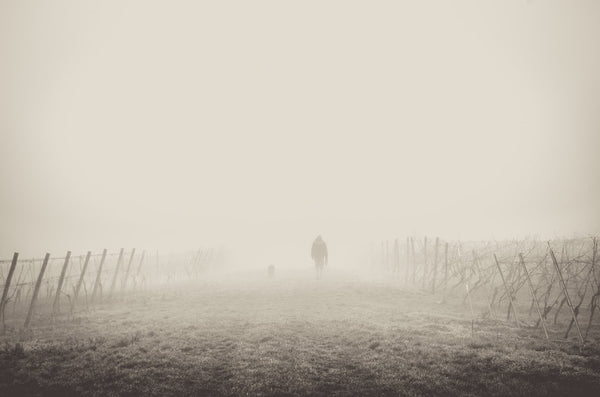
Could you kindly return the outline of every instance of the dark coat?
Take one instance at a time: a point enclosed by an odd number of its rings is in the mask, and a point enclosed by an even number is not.
[[[319,237],[316,238],[312,245],[311,254],[312,259],[319,262],[324,261],[326,262],[328,257],[328,252],[326,243]]]

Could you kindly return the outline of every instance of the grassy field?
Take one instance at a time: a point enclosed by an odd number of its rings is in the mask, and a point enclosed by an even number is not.
[[[540,329],[516,325],[503,319],[482,319],[485,304],[474,306],[476,318],[472,328],[471,312],[459,296],[440,304],[440,297],[409,290],[396,281],[373,278],[366,280],[350,274],[330,271],[323,280],[317,280],[308,272],[295,274],[277,274],[273,280],[250,274],[238,281],[216,278],[152,291],[140,292],[54,319],[39,315],[30,331],[19,331],[20,318],[10,319],[8,332],[0,338],[0,395],[91,395],[98,396],[121,395],[264,395],[587,395],[600,395],[600,324],[596,325],[587,346],[580,352],[574,331],[568,341],[561,338],[568,321],[567,310],[551,330],[552,343],[547,344]],[[527,319],[527,308],[522,308],[522,318]]]

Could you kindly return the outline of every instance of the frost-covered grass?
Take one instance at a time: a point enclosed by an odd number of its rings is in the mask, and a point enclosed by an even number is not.
[[[307,277],[247,278],[233,282],[222,279],[175,286],[159,291],[139,292],[54,320],[39,315],[31,330],[20,332],[18,317],[0,341],[0,395],[208,395],[549,395],[598,395],[600,388],[600,327],[597,323],[590,342],[583,351],[579,350],[575,334],[567,341],[560,339],[568,321],[567,312],[551,330],[553,342],[546,344],[541,329],[520,328],[502,319],[482,319],[479,314],[484,307],[475,306],[477,318],[472,335],[470,311],[458,297],[439,304],[440,297],[408,290],[395,281],[366,280],[330,272],[323,281]]]

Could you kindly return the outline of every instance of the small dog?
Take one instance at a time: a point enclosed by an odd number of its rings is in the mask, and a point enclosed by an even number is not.
[[[275,266],[273,265],[269,265],[268,268],[268,275],[269,277],[273,277],[275,272]]]

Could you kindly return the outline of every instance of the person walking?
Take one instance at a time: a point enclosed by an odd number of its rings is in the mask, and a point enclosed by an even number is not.
[[[319,234],[312,244],[311,255],[312,258],[315,263],[317,274],[317,278],[321,278],[324,266],[327,265],[328,259],[328,252],[326,243]]]

